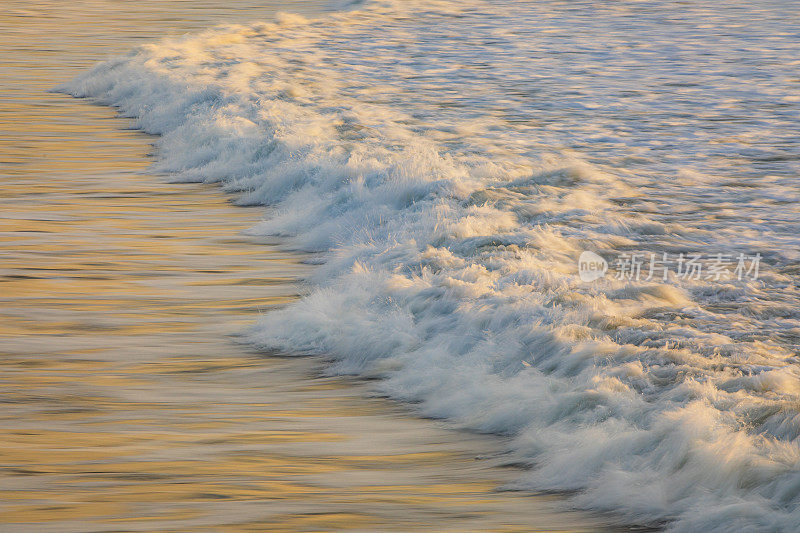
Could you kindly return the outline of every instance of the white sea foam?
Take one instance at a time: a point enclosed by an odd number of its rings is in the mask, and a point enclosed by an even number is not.
[[[789,2],[673,2],[381,1],[313,20],[286,14],[275,22],[214,29],[200,35],[144,46],[71,82],[63,90],[118,106],[148,132],[161,134],[158,167],[184,180],[218,182],[244,203],[273,206],[258,232],[281,235],[299,248],[325,254],[307,297],[262,319],[251,335],[258,346],[333,356],[332,371],[377,376],[392,397],[415,402],[426,415],[445,417],[466,427],[513,436],[513,451],[533,466],[519,482],[528,488],[574,491],[573,502],[590,509],[611,509],[632,522],[666,524],[675,531],[796,531],[800,522],[800,403],[798,275],[800,213],[797,183],[800,129],[798,6]],[[584,249],[607,256],[621,251],[763,254],[760,280],[738,281],[669,280],[662,283],[612,279],[581,283],[575,263]]]

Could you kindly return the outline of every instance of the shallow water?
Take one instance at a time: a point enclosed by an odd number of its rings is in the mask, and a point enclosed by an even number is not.
[[[208,2],[6,2],[0,18],[3,104],[0,108],[0,366],[0,529],[7,531],[194,531],[390,529],[481,530],[594,530],[600,521],[560,511],[558,499],[496,490],[516,477],[513,470],[499,466],[514,459],[498,453],[500,440],[444,430],[433,421],[415,419],[391,403],[373,396],[366,384],[318,375],[319,360],[267,357],[236,344],[234,336],[259,315],[294,299],[301,288],[293,282],[310,271],[298,257],[240,233],[260,220],[262,210],[233,207],[222,193],[210,186],[172,184],[148,171],[153,138],[130,128],[110,110],[47,91],[108,54],[123,52],[136,41],[205,27],[217,21],[270,16],[273,8],[260,2],[227,2],[223,10]]]
[[[430,415],[513,438],[510,446],[533,467],[518,482],[522,487],[572,491],[574,504],[621,513],[632,521],[686,531],[793,530],[800,521],[800,322],[798,264],[800,142],[798,3],[781,0],[715,2],[470,0],[366,0],[350,11],[313,18],[290,16],[141,47],[66,84],[62,90],[118,106],[148,132],[160,134],[158,167],[186,181],[219,182],[245,205],[270,205],[270,216],[255,232],[285,237],[293,246],[323,253],[310,294],[261,319],[249,338],[260,347],[335,357],[330,371],[382,378],[380,389]],[[593,282],[577,272],[584,251],[597,269],[607,260],[610,271]]]

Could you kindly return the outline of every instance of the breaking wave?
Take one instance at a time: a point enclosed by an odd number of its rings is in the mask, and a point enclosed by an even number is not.
[[[671,2],[397,1],[371,1],[313,20],[283,14],[274,22],[213,29],[201,34],[147,45],[101,65],[60,89],[118,107],[145,131],[160,134],[158,168],[186,181],[218,182],[246,205],[269,205],[268,218],[253,231],[284,236],[293,247],[321,253],[322,260],[303,299],[263,317],[250,336],[261,347],[331,356],[331,371],[381,377],[381,390],[431,416],[448,418],[464,427],[511,436],[513,454],[530,464],[518,483],[527,489],[568,491],[578,507],[614,511],[626,521],[685,531],[797,530],[800,519],[800,307],[798,301],[800,190],[797,185],[800,130],[798,5],[790,2]],[[577,277],[577,258],[586,249],[610,260],[623,254],[761,254],[758,279],[606,276],[590,284]]]

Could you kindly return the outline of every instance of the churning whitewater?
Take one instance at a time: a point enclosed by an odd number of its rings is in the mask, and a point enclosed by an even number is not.
[[[416,403],[425,415],[448,418],[464,427],[512,436],[513,452],[532,467],[521,474],[520,487],[567,492],[578,507],[616,512],[625,521],[685,531],[797,531],[800,523],[800,307],[797,287],[800,270],[800,168],[800,4],[788,1],[674,2],[658,1],[589,2],[438,0],[379,0],[312,20],[286,14],[271,22],[224,28],[144,46],[101,65],[61,89],[117,106],[147,132],[160,134],[158,169],[189,181],[219,182],[243,204],[270,206],[267,220],[253,231],[281,236],[298,249],[320,252],[323,259],[303,299],[263,318],[250,334],[254,343],[266,348],[331,356],[332,371],[382,377],[381,388],[395,398]],[[631,275],[623,266],[595,281],[581,281],[576,261],[587,250],[611,262],[637,254],[646,258],[697,254],[732,258],[731,275],[690,274]],[[737,256],[749,258],[747,276],[733,276]]]

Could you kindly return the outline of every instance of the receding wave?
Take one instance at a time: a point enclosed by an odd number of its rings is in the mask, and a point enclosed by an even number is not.
[[[798,95],[798,8],[790,2],[647,2],[405,1],[372,1],[314,20],[283,14],[274,22],[213,29],[199,35],[147,45],[101,65],[61,89],[117,106],[148,132],[160,134],[158,169],[190,181],[218,182],[246,205],[270,205],[267,220],[253,231],[285,236],[287,243],[323,257],[304,299],[263,317],[250,334],[254,344],[297,354],[314,353],[332,357],[331,371],[381,377],[381,388],[395,398],[416,403],[423,414],[447,418],[467,428],[509,435],[513,454],[532,467],[521,474],[520,487],[569,492],[576,506],[615,512],[628,521],[688,531],[796,530],[800,519],[800,310],[798,306],[800,111]],[[578,277],[578,259],[585,250],[607,260],[699,253],[707,257],[761,257],[760,271],[747,276],[609,275],[591,282]]]

